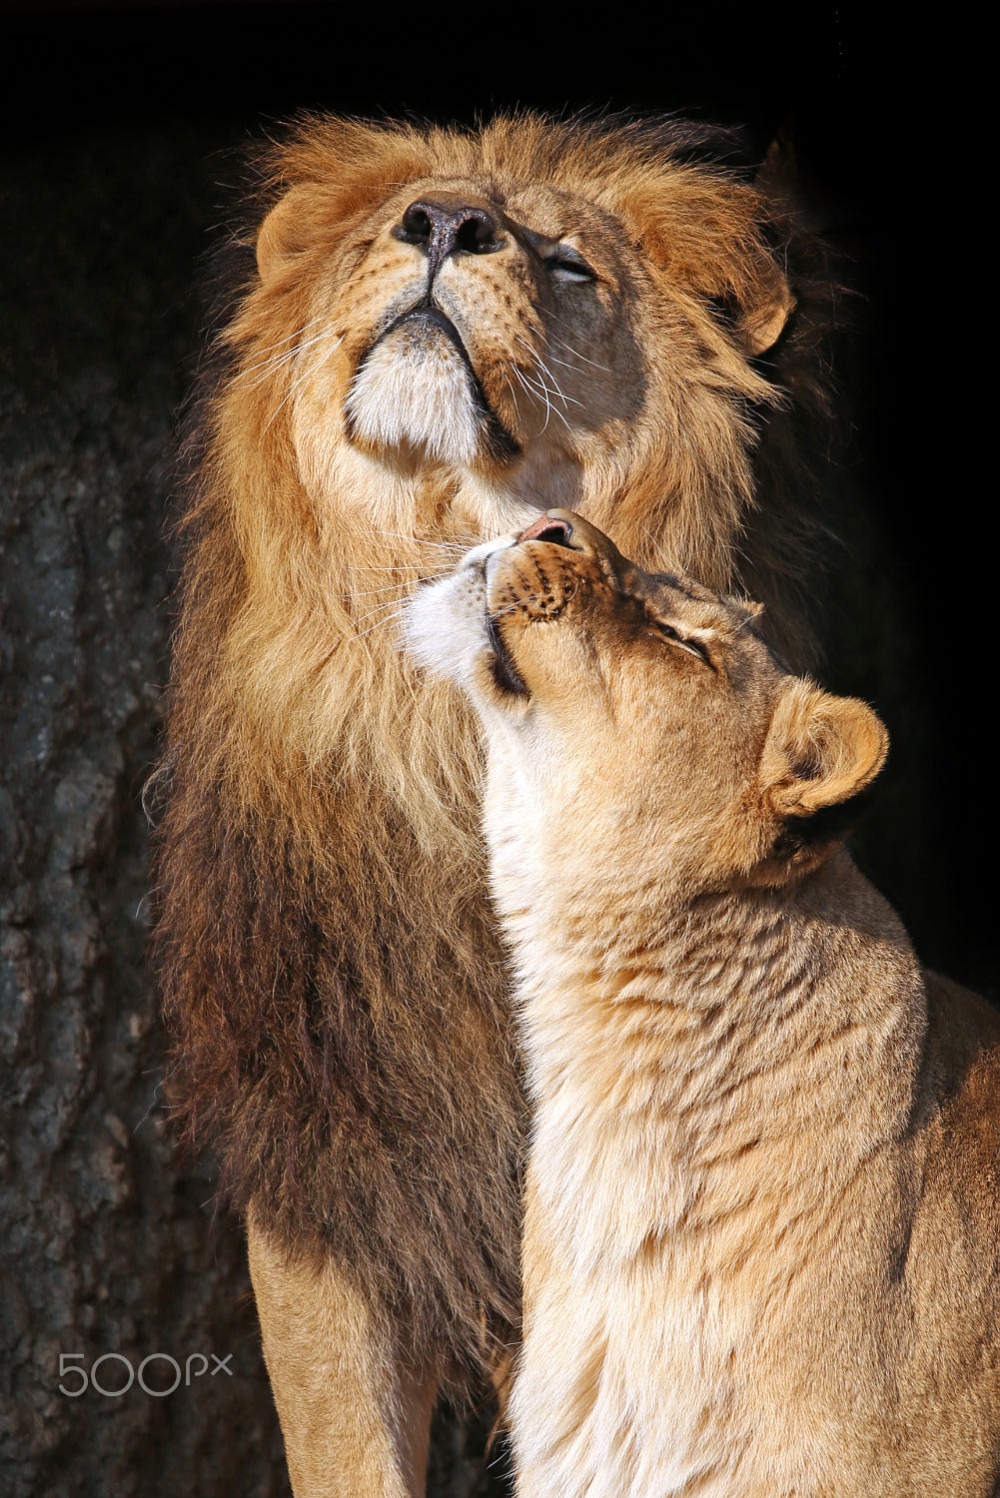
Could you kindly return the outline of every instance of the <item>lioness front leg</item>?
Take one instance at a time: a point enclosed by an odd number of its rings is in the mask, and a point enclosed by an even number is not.
[[[261,1327],[265,1357],[280,1420],[295,1498],[423,1498],[430,1423],[438,1381],[436,1369],[407,1367],[350,1276],[337,1264],[290,1253],[285,1246],[262,1231],[250,1210],[247,1223],[249,1263]]]

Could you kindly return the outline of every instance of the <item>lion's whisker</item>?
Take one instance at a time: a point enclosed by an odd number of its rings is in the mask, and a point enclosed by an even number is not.
[[[513,372],[527,392],[533,394],[544,401],[546,412],[545,420],[541,429],[542,434],[546,430],[552,413],[552,409],[545,386],[531,380],[529,376],[515,364],[512,368]]]
[[[539,373],[542,378],[542,370],[552,383],[560,401],[567,407],[569,402],[558,384],[552,371],[545,366],[539,360]],[[555,414],[562,419],[567,430],[571,430],[569,421],[565,414],[557,410]],[[581,402],[572,397],[572,403],[580,406]]]
[[[571,402],[579,406],[582,404],[579,400],[565,395],[560,386],[552,370],[548,368],[541,355],[535,354],[535,367],[538,372],[539,379],[545,385],[545,376],[547,375],[560,401],[566,406]],[[534,354],[530,344],[520,334],[515,334],[515,339],[527,349]]]
[[[502,378],[509,394],[511,402],[515,410],[517,409],[517,400],[515,392],[506,371],[502,371]]]
[[[337,338],[328,350],[324,352],[320,358],[312,361],[299,377],[293,381],[288,391],[265,425],[264,432],[266,433],[286,403],[307,378],[316,373],[322,365],[332,354],[343,339]]]
[[[582,402],[576,398],[567,396],[562,389],[554,373],[543,360],[539,359],[539,365],[540,369],[544,369],[545,373],[551,381],[560,399],[564,405],[573,404],[582,408]]]
[[[560,337],[557,333],[550,331],[550,338],[562,346],[575,357],[580,359],[606,374],[613,374],[612,370],[607,366],[591,359],[573,346],[564,337]]]
[[[264,373],[258,376],[255,385],[263,383],[280,369],[293,362],[302,352],[320,342],[329,335],[325,328],[322,332],[265,362]],[[261,366],[252,366],[244,373],[249,374]],[[331,347],[335,347],[340,343],[339,338]],[[237,380],[242,379],[242,374]]]
[[[568,431],[573,430],[565,415],[549,402],[549,395],[553,394],[553,400],[557,397],[565,406],[568,402],[551,370],[547,370],[542,360],[536,357],[535,369],[541,389],[539,393],[545,401],[547,410],[546,419],[542,432],[547,427],[549,416],[552,412],[562,420]],[[530,378],[516,364],[511,367],[523,379]],[[514,336],[530,351],[530,346],[518,335]],[[550,390],[546,375],[555,387],[554,391]],[[532,389],[538,388],[532,381]],[[575,400],[574,404],[581,404]]]
[[[573,371],[574,367],[566,361],[559,359],[553,354],[551,352],[547,356],[549,361],[557,364],[569,370]]]
[[[264,348],[257,351],[266,356],[278,348],[301,337],[307,330],[320,322],[329,319],[329,312],[325,311],[308,320],[294,331],[284,337],[275,340]]]
[[[544,401],[546,409],[545,421],[541,430],[543,434],[546,430],[551,414],[551,406],[545,388],[537,384],[522,370],[515,363],[512,368],[515,375],[526,389],[533,392]]]
[[[265,357],[241,370],[236,379],[236,383],[241,381],[248,375],[262,368],[267,376],[294,359],[297,354],[327,336],[329,329],[325,328],[311,338],[297,343],[290,349],[284,349],[275,355],[274,350],[292,339],[301,339],[302,333],[322,319],[317,318],[306,324],[299,332],[279,341],[260,351]],[[323,314],[322,320],[327,320],[327,314]]]

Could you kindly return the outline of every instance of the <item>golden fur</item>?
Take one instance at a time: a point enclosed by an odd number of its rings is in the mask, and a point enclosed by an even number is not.
[[[511,1404],[520,1498],[806,1498],[989,1498],[1000,1473],[1000,1020],[979,998],[922,971],[897,917],[842,850],[843,821],[884,760],[887,735],[871,709],[789,675],[759,635],[759,614],[676,577],[643,573],[582,519],[559,509],[533,524],[519,543],[481,546],[457,575],[426,590],[412,606],[411,640],[423,659],[471,692],[488,744],[485,818],[494,891],[513,950],[534,1114],[524,1251],[525,1339]]]
[[[810,254],[763,195],[733,173],[707,164],[696,131],[676,123],[561,123],[530,116],[496,120],[477,131],[311,119],[263,156],[262,219],[244,241],[255,254],[216,346],[188,449],[193,479],[180,534],[185,549],[165,755],[169,787],[159,863],[158,961],[175,1045],[170,1091],[189,1136],[219,1148],[227,1196],[251,1215],[261,1263],[296,1254],[339,1266],[388,1339],[386,1358],[429,1357],[453,1385],[494,1355],[516,1324],[523,1107],[502,956],[487,903],[475,808],[480,763],[470,715],[449,685],[419,679],[394,647],[394,615],[416,581],[558,498],[593,516],[635,554],[653,560],[662,549],[721,588],[745,583],[767,599],[775,632],[792,653],[808,648],[798,598],[805,571],[806,434],[818,431],[824,402],[816,373],[827,305]]]

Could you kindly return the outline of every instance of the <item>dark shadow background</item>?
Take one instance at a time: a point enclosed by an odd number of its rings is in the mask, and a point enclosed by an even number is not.
[[[148,849],[137,793],[155,755],[159,696],[167,672],[169,566],[162,533],[177,412],[189,385],[205,324],[201,266],[241,178],[233,147],[304,108],[470,119],[498,108],[672,110],[743,127],[757,157],[779,130],[794,146],[807,216],[844,253],[854,328],[833,351],[842,413],[830,477],[828,576],[820,607],[828,684],[869,698],[888,722],[894,747],[875,810],[856,840],[860,859],[902,912],[925,959],[987,990],[996,975],[994,731],[994,479],[987,466],[992,263],[978,204],[989,175],[973,77],[977,44],[960,15],[887,28],[872,5],[611,7],[599,22],[572,7],[347,9],[326,4],[47,5],[0,5],[4,57],[0,274],[0,753],[0,1098],[8,1115],[0,1157],[0,1489],[16,1498],[32,1495],[272,1495],[286,1490],[237,1229],[214,1209],[211,1167],[175,1159],[158,1099],[163,1050],[144,959]],[[435,1498],[503,1491],[500,1472],[479,1466],[480,1433],[441,1417],[430,1489]],[[74,1354],[112,1392],[155,1353],[232,1355],[232,1373],[205,1374],[159,1398],[174,1376],[162,1358],[124,1393],[61,1394],[60,1357]]]

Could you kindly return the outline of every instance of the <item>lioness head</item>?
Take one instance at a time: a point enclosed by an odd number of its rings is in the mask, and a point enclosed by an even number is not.
[[[749,878],[772,881],[815,859],[839,832],[827,813],[854,798],[878,773],[887,751],[887,734],[875,714],[862,702],[833,696],[788,671],[759,632],[760,607],[722,599],[694,581],[670,574],[652,575],[623,557],[607,537],[572,512],[552,509],[514,540],[494,542],[473,550],[455,575],[418,595],[410,611],[410,643],[426,664],[458,681],[471,696],[485,728],[490,762],[489,814],[501,845],[518,823],[518,857],[523,857],[523,828],[573,828],[572,839],[556,835],[548,847],[570,846],[577,865],[592,874],[639,860],[656,888],[680,880],[688,890]]]

